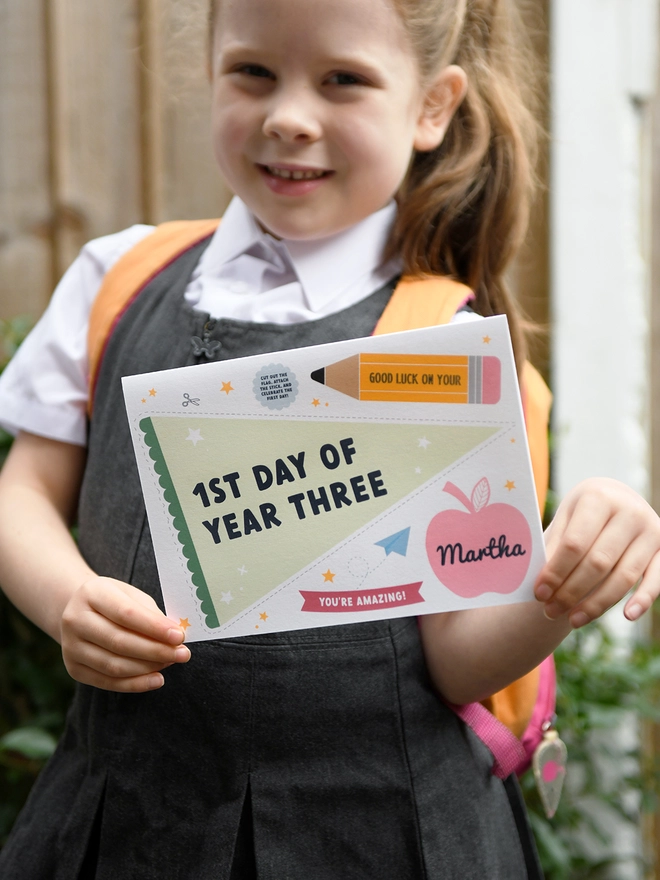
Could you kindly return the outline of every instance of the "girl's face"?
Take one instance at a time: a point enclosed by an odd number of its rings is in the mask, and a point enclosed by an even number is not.
[[[389,0],[236,0],[220,0],[213,49],[213,135],[215,155],[229,186],[240,196],[265,228],[280,238],[317,239],[339,232],[383,207],[397,191],[407,171],[413,149],[430,150],[440,143],[447,125],[464,92],[465,78],[460,68],[446,68],[430,89],[422,89],[416,61],[401,21]]]

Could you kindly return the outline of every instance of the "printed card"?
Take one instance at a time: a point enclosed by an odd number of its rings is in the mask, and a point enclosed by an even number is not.
[[[187,628],[187,641],[257,634],[532,600],[532,581],[546,559],[506,318],[497,317],[140,375],[124,378],[124,393],[167,613]]]

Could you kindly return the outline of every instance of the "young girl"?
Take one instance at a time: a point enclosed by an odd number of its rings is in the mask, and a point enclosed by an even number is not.
[[[43,771],[0,859],[0,876],[28,880],[47,878],[239,878],[325,880],[352,878],[513,880],[538,875],[534,852],[513,788],[490,774],[492,757],[437,696],[459,704],[485,698],[539,663],[570,631],[601,614],[643,579],[624,609],[629,620],[639,618],[660,592],[660,523],[644,500],[613,480],[592,480],[577,487],[563,502],[547,537],[548,561],[537,579],[537,603],[396,620],[199,643],[188,649],[181,626],[165,616],[120,390],[121,375],[370,334],[400,274],[449,274],[473,288],[477,313],[507,313],[521,364],[525,347],[514,305],[506,296],[502,273],[523,233],[530,168],[525,145],[529,126],[514,73],[516,48],[513,12],[503,0],[219,0],[212,12],[213,139],[219,167],[237,196],[216,233],[162,271],[122,315],[103,359],[90,426],[86,425],[86,330],[90,308],[106,272],[151,230],[140,226],[89,244],[59,286],[47,313],[5,373],[0,388],[2,419],[18,435],[0,480],[0,583],[18,607],[61,643],[66,667],[80,683],[58,751]],[[79,549],[68,532],[77,511]]]

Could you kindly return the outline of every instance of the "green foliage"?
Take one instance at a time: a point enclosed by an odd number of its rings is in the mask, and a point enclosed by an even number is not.
[[[558,677],[557,724],[560,735],[568,747],[569,761],[566,785],[558,811],[552,821],[545,818],[531,771],[523,780],[523,788],[547,880],[592,880],[616,876],[616,865],[635,854],[615,852],[607,832],[613,820],[634,832],[640,825],[640,812],[655,812],[660,791],[660,766],[644,753],[635,723],[639,720],[660,723],[660,645],[639,642],[629,650],[622,648],[602,624],[593,624],[585,629],[575,632],[555,653]]]
[[[59,646],[18,612],[1,593],[0,596],[0,737],[0,844],[5,840],[13,822],[46,758],[50,755],[63,728],[65,712],[73,691],[73,684],[63,666]]]
[[[51,754],[64,723],[65,712],[73,690],[73,684],[63,666],[59,646],[24,617],[0,594],[0,845],[4,842],[13,822],[46,758]],[[29,330],[30,321],[24,318],[0,322],[0,372]],[[0,430],[0,462],[4,461],[13,439],[6,433]]]
[[[49,758],[53,753],[56,746],[56,741],[53,736],[41,728],[23,727],[11,731],[4,736],[0,738],[0,752],[17,753],[29,759],[39,760]]]

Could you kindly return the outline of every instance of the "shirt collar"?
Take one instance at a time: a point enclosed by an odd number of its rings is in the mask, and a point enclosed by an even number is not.
[[[374,272],[383,264],[383,253],[396,213],[396,205],[393,200],[386,206],[348,229],[323,239],[307,241],[278,240],[262,230],[252,214],[238,197],[234,197],[226,211],[222,221],[202,259],[203,271],[218,274],[224,265],[241,255],[256,248],[260,257],[270,252],[274,263],[282,260],[290,265],[302,288],[311,311],[318,311],[366,275]],[[396,274],[397,267],[393,266],[392,274]]]

